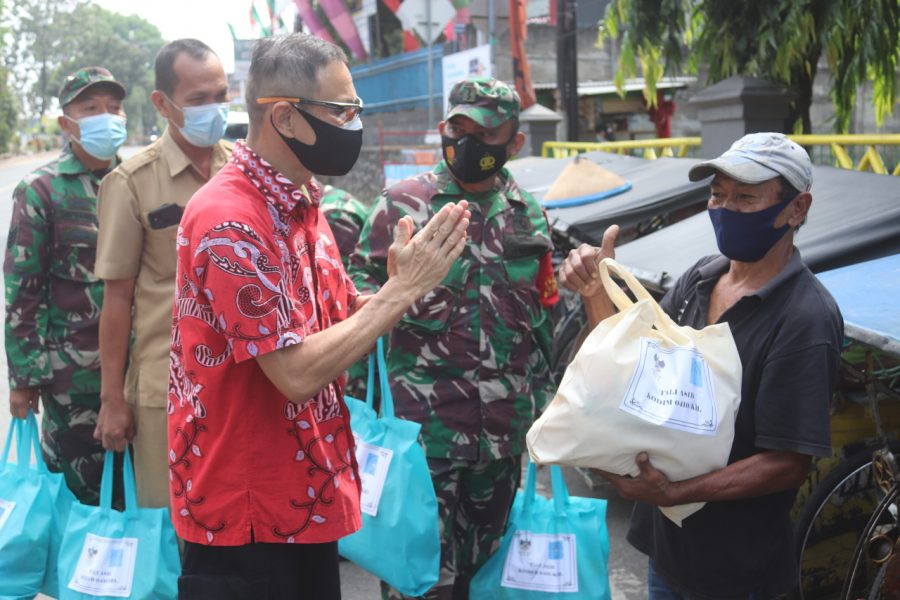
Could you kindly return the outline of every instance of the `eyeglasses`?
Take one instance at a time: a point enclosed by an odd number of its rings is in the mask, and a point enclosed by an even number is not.
[[[352,121],[362,113],[364,107],[362,99],[358,98],[355,102],[351,103],[316,100],[292,97],[263,97],[256,100],[257,104],[266,104],[284,101],[292,104],[295,108],[300,109],[300,106],[305,105],[321,106],[327,108],[335,118],[339,120],[340,125],[346,124]]]

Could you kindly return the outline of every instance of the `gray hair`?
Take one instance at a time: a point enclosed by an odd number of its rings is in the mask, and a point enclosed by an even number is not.
[[[258,98],[279,96],[298,97],[308,97],[316,94],[319,88],[319,73],[336,60],[348,65],[347,55],[338,45],[316,37],[301,33],[293,33],[287,35],[277,36],[260,39],[254,44],[246,89],[245,98],[251,125],[258,125],[266,107],[256,103]]]

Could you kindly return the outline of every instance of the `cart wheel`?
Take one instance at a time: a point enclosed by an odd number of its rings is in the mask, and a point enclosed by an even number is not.
[[[795,521],[794,537],[800,566],[800,582],[795,596],[802,599],[837,598],[853,557],[854,548],[868,521],[883,495],[876,485],[872,465],[872,455],[876,448],[868,447],[840,461],[812,492]],[[860,581],[872,581],[877,573],[874,567],[860,577]],[[894,441],[890,446],[892,452],[900,452],[900,443]]]

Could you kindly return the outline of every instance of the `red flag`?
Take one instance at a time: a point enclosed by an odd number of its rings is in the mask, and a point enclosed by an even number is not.
[[[509,0],[509,18],[510,40],[515,87],[520,97],[522,110],[526,109],[536,103],[536,98],[532,82],[530,68],[525,50],[525,41],[527,36],[526,21],[527,14],[525,0]]]

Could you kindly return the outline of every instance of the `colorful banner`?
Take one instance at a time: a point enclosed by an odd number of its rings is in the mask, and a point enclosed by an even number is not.
[[[312,34],[325,40],[333,43],[334,40],[329,31],[321,21],[313,8],[310,0],[294,0],[299,14],[303,22],[309,29]]]
[[[250,13],[251,30],[255,31],[258,28],[261,33],[261,37],[268,37],[272,35],[271,28],[264,22],[256,8],[255,4],[251,4]],[[270,25],[271,21],[269,21]]]
[[[527,15],[525,0],[509,0],[509,21],[510,41],[515,87],[520,97],[522,110],[526,109],[536,103],[536,98],[532,82],[530,69],[525,48],[527,33],[526,21]]]
[[[360,38],[356,27],[350,14],[342,0],[319,0],[319,3],[329,20],[330,24],[350,50],[354,57],[360,60],[365,59],[367,55]]]
[[[359,36],[367,55],[372,55],[371,40],[371,34],[369,25],[371,17],[377,13],[377,0],[362,0],[359,10],[352,12],[351,15]]]

